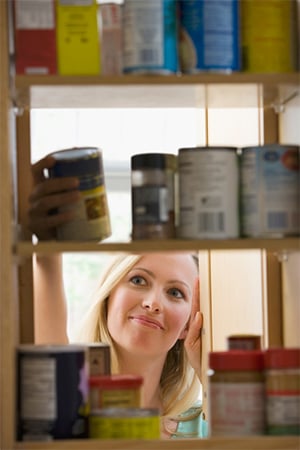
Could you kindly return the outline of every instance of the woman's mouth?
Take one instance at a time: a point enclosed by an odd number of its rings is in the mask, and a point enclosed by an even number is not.
[[[142,325],[150,328],[163,330],[164,328],[160,322],[151,318],[147,316],[137,315],[133,316],[130,316],[129,319],[133,321]]]

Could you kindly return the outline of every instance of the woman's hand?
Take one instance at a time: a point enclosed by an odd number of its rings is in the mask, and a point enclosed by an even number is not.
[[[188,355],[189,361],[199,378],[201,380],[201,333],[203,321],[203,317],[200,311],[199,296],[199,279],[197,279],[194,286],[191,315],[188,328],[187,334],[184,343],[186,351]]]
[[[56,234],[56,227],[73,219],[74,215],[72,209],[68,209],[62,212],[57,209],[60,207],[67,206],[78,201],[81,195],[78,190],[79,180],[75,178],[47,178],[44,173],[45,169],[49,169],[54,165],[55,161],[51,156],[47,156],[36,163],[32,165],[32,171],[33,187],[29,198],[28,221],[28,227],[38,238],[43,240],[54,239]]]

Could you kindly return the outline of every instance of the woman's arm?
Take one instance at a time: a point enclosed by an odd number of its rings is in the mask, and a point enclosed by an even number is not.
[[[40,344],[64,344],[68,342],[67,329],[67,307],[63,280],[62,263],[62,256],[58,254],[51,255],[35,255],[33,263],[34,299],[35,343]],[[71,220],[74,214],[71,209],[61,213],[58,208],[64,205],[70,205],[79,200],[78,185],[78,180],[74,178],[48,179],[44,172],[54,165],[54,158],[46,157],[32,165],[32,190],[29,199],[29,207],[27,216],[28,228],[41,240],[54,240],[56,227]]]
[[[62,257],[59,253],[51,256],[36,255],[33,262],[34,276],[34,300],[35,344],[63,344],[68,343],[67,328],[67,310],[65,294],[63,282],[62,269]]]

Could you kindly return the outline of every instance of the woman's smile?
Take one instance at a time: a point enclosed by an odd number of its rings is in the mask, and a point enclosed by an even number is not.
[[[145,315],[133,315],[129,317],[129,319],[136,323],[140,324],[144,326],[156,329],[164,330],[164,328],[162,324],[158,321]]]

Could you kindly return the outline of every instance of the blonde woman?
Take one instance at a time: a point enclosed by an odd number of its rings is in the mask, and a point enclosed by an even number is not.
[[[82,342],[105,342],[111,346],[112,373],[137,374],[143,376],[142,406],[159,408],[162,419],[162,437],[205,437],[206,429],[201,412],[200,399],[201,390],[200,375],[200,357],[202,316],[199,310],[198,263],[190,253],[170,253],[151,253],[140,255],[121,254],[116,257],[103,274],[93,302],[82,322],[79,338]],[[35,287],[36,341],[40,343],[68,343],[67,331],[67,312],[62,278],[61,255],[37,256],[35,262]],[[49,217],[48,212],[63,202],[58,193],[62,188],[49,180],[43,180],[43,168],[48,164],[46,159],[33,166],[34,186],[30,200],[29,226],[38,237],[50,238],[54,222],[69,220],[69,217]],[[64,179],[64,191],[70,182],[72,200],[76,201],[76,181]],[[69,197],[65,203],[72,202]]]

